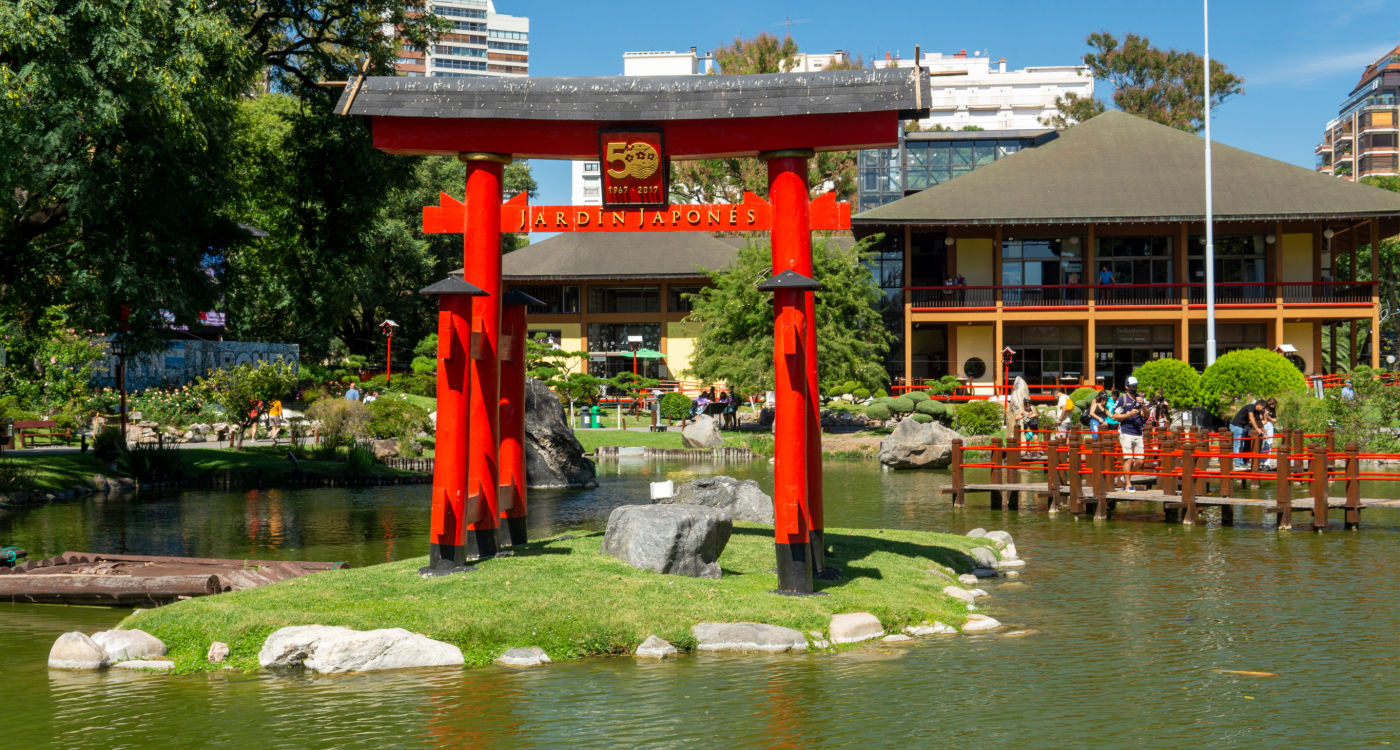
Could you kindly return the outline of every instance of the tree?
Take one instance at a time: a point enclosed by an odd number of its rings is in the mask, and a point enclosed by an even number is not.
[[[187,321],[214,301],[217,291],[202,262],[209,246],[227,246],[245,236],[224,211],[231,190],[226,176],[233,166],[228,134],[234,99],[247,89],[258,67],[238,30],[224,18],[193,0],[29,0],[0,4],[0,192],[9,197],[0,216],[0,304],[7,314],[27,321],[50,303],[71,303],[86,327],[117,330],[125,304],[133,332],[125,337],[129,352],[155,348],[164,309]]]
[[[295,366],[285,361],[279,360],[272,363],[243,364],[228,368],[220,368],[197,380],[195,387],[204,401],[222,406],[229,423],[237,427],[234,439],[235,449],[241,450],[244,432],[256,423],[274,401],[285,397],[295,389],[297,383]]]
[[[1131,376],[1138,378],[1140,390],[1150,396],[1160,389],[1169,404],[1176,409],[1184,409],[1195,406],[1197,402],[1200,375],[1190,364],[1171,358],[1164,358],[1146,362],[1135,370]]]
[[[1095,79],[1109,82],[1114,90],[1112,98],[1115,106],[1123,111],[1189,132],[1198,133],[1204,128],[1204,61],[1195,52],[1154,48],[1145,36],[1128,33],[1121,41],[1108,31],[1092,33],[1086,40],[1091,50],[1082,58]],[[1056,98],[1056,113],[1040,118],[1044,124],[1058,128],[1085,121],[1104,111],[1106,105],[1099,98],[1084,98],[1071,92]],[[1222,63],[1213,59],[1211,63],[1211,109],[1237,94],[1243,94],[1243,78],[1228,71]]]
[[[761,195],[767,195],[767,165],[754,158],[729,158],[678,162],[672,165],[671,190],[676,201],[690,203],[741,202],[746,191]],[[797,62],[798,46],[789,35],[781,41],[765,31],[752,39],[736,38],[730,45],[716,49],[712,54],[720,72],[727,75],[748,75],[791,71]],[[856,194],[855,168],[856,156],[855,151],[820,152],[810,161],[808,177],[813,196],[835,190],[838,200],[848,200]],[[855,69],[862,67],[863,61],[858,57],[831,64],[826,70]]]
[[[1396,315],[1400,310],[1400,242],[1393,238],[1380,240],[1377,257],[1379,276],[1380,320],[1381,334],[1388,339],[1394,339],[1396,326]],[[1374,245],[1368,245],[1357,250],[1358,275],[1361,280],[1370,281],[1370,260]],[[1384,189],[1400,193],[1400,177],[1386,176],[1382,177],[1363,177],[1360,182]]]
[[[1204,371],[1200,379],[1199,392],[1199,403],[1217,415],[1223,415],[1230,406],[1244,398],[1268,398],[1306,390],[1306,381],[1297,368],[1282,355],[1265,349],[1240,349],[1222,355]]]
[[[728,269],[710,271],[711,285],[691,296],[693,307],[687,319],[701,324],[689,373],[705,381],[721,380],[745,392],[760,392],[772,386],[773,332],[771,294],[758,290],[756,285],[771,275],[771,253],[768,245],[751,239]],[[883,359],[893,338],[883,323],[877,305],[882,297],[866,264],[871,238],[847,250],[826,239],[813,241],[814,276],[825,288],[816,294],[817,339],[822,391],[827,392],[848,381],[855,381],[872,390],[886,381]]]

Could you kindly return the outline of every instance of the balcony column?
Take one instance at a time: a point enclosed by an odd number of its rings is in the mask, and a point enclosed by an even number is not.
[[[1096,263],[1096,245],[1095,228],[1092,223],[1087,226],[1085,244],[1083,252],[1084,262],[1084,273],[1081,277],[1081,282],[1092,285],[1097,283],[1098,271]],[[1090,317],[1092,318],[1092,311],[1097,301],[1097,288],[1092,286],[1088,291],[1087,300],[1091,313]]]
[[[1084,324],[1085,329],[1083,339],[1085,343],[1083,372],[1085,373],[1086,385],[1092,386],[1097,383],[1096,364],[1096,323],[1091,316]]]
[[[1185,313],[1178,320],[1178,329],[1176,338],[1175,357],[1180,361],[1189,363],[1190,349],[1190,319]]]
[[[1189,249],[1189,225],[1185,222],[1180,222],[1176,239],[1177,248],[1174,254],[1174,271],[1176,283],[1184,285],[1179,288],[1180,302],[1184,316],[1189,308],[1191,278],[1189,276],[1189,265],[1188,261]]]
[[[1353,226],[1348,234],[1350,241],[1350,272],[1349,281],[1356,282],[1357,278],[1357,253],[1359,245],[1359,230]],[[1357,326],[1358,320],[1353,319],[1348,322],[1350,344],[1349,351],[1349,362],[1352,370],[1359,364],[1358,349],[1358,333]]]
[[[1002,309],[1004,293],[1002,287],[1003,280],[1002,255],[1003,229],[1001,225],[997,225],[994,229],[993,240],[993,270],[991,283],[995,286],[995,301],[998,314]],[[998,344],[998,351],[1000,351],[1000,344]]]
[[[1379,220],[1373,217],[1369,223],[1369,236],[1371,248],[1370,259],[1371,301],[1371,347],[1370,366],[1374,369],[1379,369],[1381,360],[1381,348],[1379,306],[1379,244],[1381,240]]]

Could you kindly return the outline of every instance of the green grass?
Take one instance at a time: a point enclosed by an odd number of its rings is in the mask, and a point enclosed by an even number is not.
[[[642,447],[665,449],[683,449],[682,435],[679,430],[661,433],[609,430],[575,429],[574,434],[587,453],[593,453],[599,446]],[[772,455],[772,436],[765,433],[742,433],[726,432],[723,437],[727,447],[747,448],[761,455]]]
[[[67,489],[89,484],[93,475],[121,476],[121,471],[113,472],[88,453],[6,453],[3,461],[14,467],[16,490],[48,490]],[[293,472],[293,465],[286,457],[287,447],[249,446],[240,451],[229,449],[178,449],[183,475],[190,478],[225,471],[242,472],[256,472],[271,480]],[[343,460],[308,460],[300,461],[301,471],[330,475],[346,474],[349,465]],[[411,472],[375,464],[373,474],[383,476],[407,475]]]
[[[98,473],[108,474],[112,473],[89,453],[42,454],[18,452],[7,452],[2,461],[13,468],[16,490],[54,490],[69,489],[82,485],[89,485],[92,477]],[[0,466],[0,472],[7,471]]]
[[[825,596],[791,597],[777,595],[772,530],[738,523],[720,561],[724,572],[721,580],[664,575],[636,569],[600,552],[602,533],[584,533],[516,546],[515,556],[486,561],[473,573],[424,580],[416,574],[426,557],[357,569],[323,572],[261,588],[190,600],[130,615],[119,627],[142,629],[164,640],[179,672],[215,669],[204,658],[212,640],[230,644],[229,666],[256,670],[258,652],[269,633],[284,626],[315,624],[344,626],[362,630],[399,627],[459,646],[468,665],[487,665],[509,648],[539,646],[555,661],[629,652],[649,635],[656,634],[684,650],[695,648],[690,626],[705,621],[749,621],[824,632],[833,613],[865,611],[874,614],[890,632],[925,620],[960,625],[968,615],[965,605],[941,593],[950,580],[937,570],[969,571],[971,561],[961,554],[981,541],[955,535],[896,530],[826,530],[826,542],[837,554],[828,560],[844,573],[843,581],[816,583]]]

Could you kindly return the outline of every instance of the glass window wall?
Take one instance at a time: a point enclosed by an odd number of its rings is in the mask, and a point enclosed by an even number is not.
[[[660,288],[656,286],[638,286],[598,287],[590,287],[589,313],[660,313]]]

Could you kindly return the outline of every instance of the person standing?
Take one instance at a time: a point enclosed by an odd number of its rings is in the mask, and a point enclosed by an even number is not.
[[[1098,275],[1097,282],[1100,287],[1099,296],[1100,300],[1107,301],[1111,299],[1111,291],[1107,288],[1115,284],[1114,274],[1106,264],[1102,265]]]
[[[1353,388],[1351,379],[1347,379],[1341,391],[1341,399],[1354,401],[1356,398],[1356,394]]]
[[[1105,426],[1107,418],[1107,393],[1100,390],[1090,402],[1088,408],[1088,424],[1094,437],[1097,438],[1100,428]]]
[[[347,401],[359,401],[362,395],[353,382],[350,386],[346,391],[344,396]]]
[[[1057,427],[1056,435],[1060,438],[1065,438],[1068,434],[1073,422],[1074,403],[1065,392],[1061,391],[1058,395],[1057,402]]]
[[[1260,400],[1241,407],[1234,416],[1230,424],[1230,429],[1234,438],[1233,445],[1233,452],[1236,456],[1233,462],[1234,470],[1244,470],[1246,466],[1245,460],[1238,455],[1242,453],[1245,439],[1250,436],[1262,432],[1262,426],[1260,419],[1265,409],[1264,401]]]
[[[1117,402],[1114,417],[1119,422],[1119,440],[1121,449],[1124,455],[1124,466],[1123,489],[1127,492],[1135,492],[1131,480],[1132,474],[1140,468],[1145,456],[1144,444],[1142,434],[1145,418],[1146,405],[1137,392],[1138,379],[1131,376],[1126,380],[1127,390]]]

